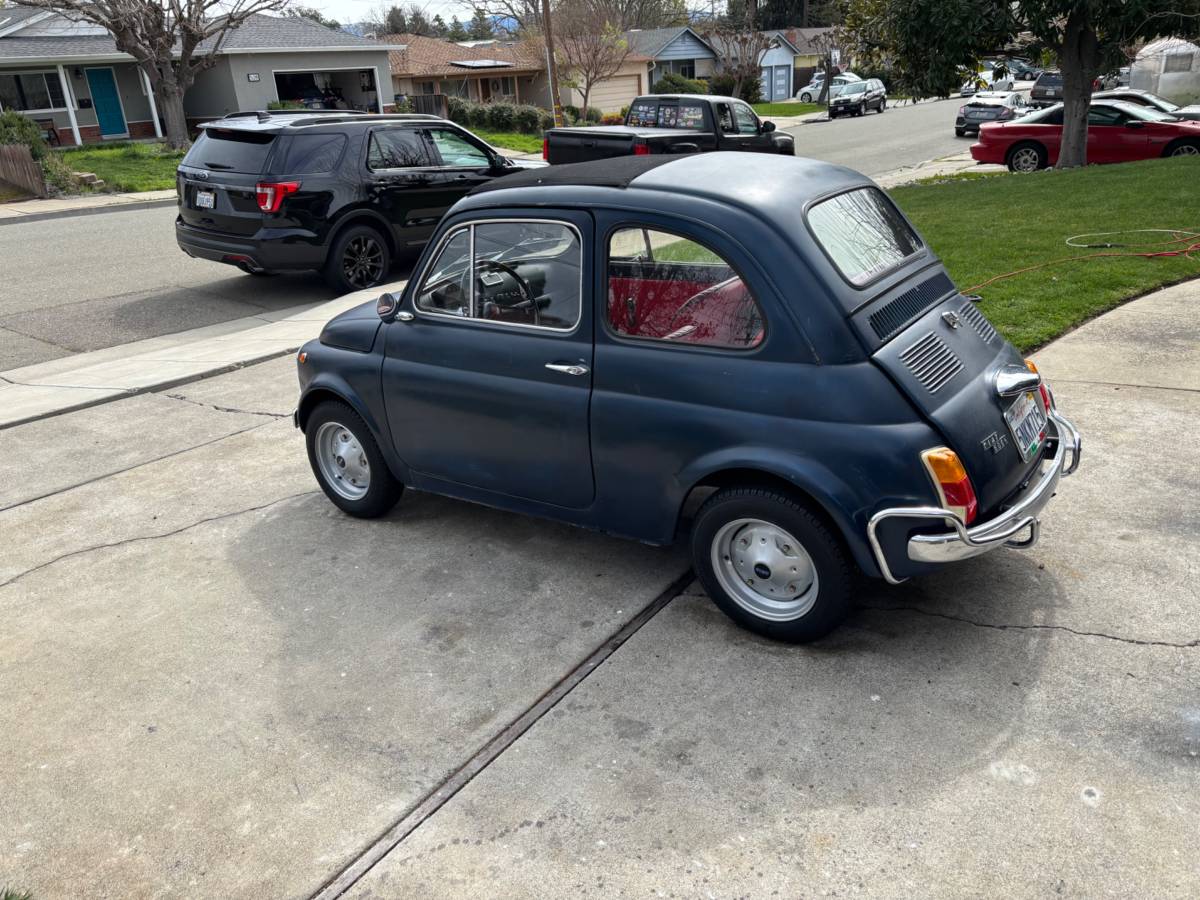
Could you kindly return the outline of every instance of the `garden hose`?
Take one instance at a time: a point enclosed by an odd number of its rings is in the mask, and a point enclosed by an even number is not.
[[[1134,229],[1120,231],[1089,233],[1074,235],[1065,240],[1066,245],[1073,248],[1111,250],[1121,248],[1140,248],[1135,252],[1099,252],[1059,258],[1025,267],[995,276],[965,290],[963,294],[971,294],[992,283],[1028,272],[1055,265],[1071,262],[1107,258],[1152,258],[1181,256],[1191,260],[1200,249],[1200,233],[1181,229]],[[1169,240],[1157,240],[1141,243],[1095,242],[1089,239],[1116,237],[1137,234],[1162,234],[1176,236]],[[1174,245],[1187,244],[1181,248]]]

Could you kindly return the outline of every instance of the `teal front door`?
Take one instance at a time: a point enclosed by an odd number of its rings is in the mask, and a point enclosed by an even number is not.
[[[113,71],[111,68],[86,69],[89,88],[100,131],[103,137],[121,137],[128,136],[128,130]]]

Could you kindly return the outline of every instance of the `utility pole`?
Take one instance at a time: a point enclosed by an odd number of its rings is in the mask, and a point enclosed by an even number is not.
[[[564,123],[555,60],[555,53],[551,20],[550,0],[542,0],[542,14],[548,61],[548,76],[555,127],[561,127]]]

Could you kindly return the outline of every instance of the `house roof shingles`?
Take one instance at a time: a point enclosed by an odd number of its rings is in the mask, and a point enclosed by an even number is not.
[[[422,78],[463,76],[473,72],[490,74],[541,71],[545,66],[539,55],[539,49],[528,43],[511,44],[499,43],[471,47],[439,39],[411,34],[390,34],[380,38],[383,43],[393,46],[402,45],[403,49],[391,49],[389,53],[392,74],[397,76]],[[456,66],[452,63],[464,61],[493,61],[506,64],[492,68]]]
[[[387,49],[379,42],[332,30],[303,19],[254,15],[227,36],[220,52],[247,52],[273,50],[362,49]],[[114,40],[109,35],[78,35],[22,37],[17,33],[0,39],[0,60],[47,59],[68,59],[125,56],[117,50]],[[0,12],[0,18],[11,11],[6,9]],[[205,42],[200,49],[206,49],[212,42]]]

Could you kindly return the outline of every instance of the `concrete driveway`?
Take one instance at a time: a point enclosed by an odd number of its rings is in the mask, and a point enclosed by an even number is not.
[[[383,521],[344,518],[317,491],[289,420],[295,382],[289,359],[0,431],[0,685],[0,883],[55,897],[973,896],[1195,896],[1200,886],[1200,626],[1195,579],[1200,566],[1200,472],[1194,462],[1200,406],[1197,282],[1141,299],[1084,327],[1037,355],[1064,408],[1085,433],[1084,465],[1049,510],[1041,543],[1029,553],[1002,551],[898,588],[868,587],[852,620],[827,640],[804,649],[772,644],[735,629],[688,583],[683,555],[437,498],[411,495]]]

